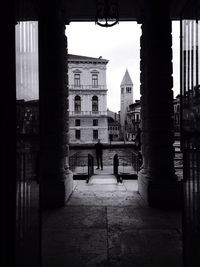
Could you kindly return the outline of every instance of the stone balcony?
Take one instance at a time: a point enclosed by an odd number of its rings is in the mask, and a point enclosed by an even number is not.
[[[85,116],[95,116],[93,117],[100,116],[107,116],[107,111],[69,111],[69,116],[71,116],[72,118],[72,116],[76,117]]]
[[[107,92],[107,86],[105,85],[81,85],[69,84],[69,90],[106,90]]]

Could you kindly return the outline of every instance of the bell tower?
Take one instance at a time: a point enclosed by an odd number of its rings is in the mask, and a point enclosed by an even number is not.
[[[133,103],[133,83],[131,79],[130,75],[127,69],[124,75],[123,79],[120,86],[121,90],[120,99],[120,123],[123,131],[125,124],[126,114],[128,106]]]

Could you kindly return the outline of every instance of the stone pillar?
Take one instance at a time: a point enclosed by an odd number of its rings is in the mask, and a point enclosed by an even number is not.
[[[138,177],[138,186],[139,192],[144,199],[148,202],[150,206],[172,207],[177,205],[178,189],[177,184],[177,178],[175,174],[174,165],[173,132],[173,93],[172,89],[173,85],[172,72],[172,46],[171,23],[169,15],[169,5],[167,1],[152,0],[154,1],[146,1],[146,11],[142,23],[141,50],[141,122],[142,133],[141,135],[142,145],[143,165]]]
[[[1,29],[1,33],[3,37],[1,44],[2,53],[1,58],[1,66],[2,71],[1,80],[2,87],[0,112],[1,124],[1,147],[0,151],[1,157],[0,178],[1,214],[1,221],[0,244],[3,249],[1,254],[0,265],[13,267],[17,265],[15,264],[16,242],[16,180],[16,109],[16,90],[15,45],[15,5],[14,1],[4,1],[2,11],[6,17],[5,24]]]
[[[59,1],[42,1],[40,8],[39,25],[39,94],[40,112],[41,158],[40,162],[41,172],[41,199],[43,208],[51,208],[64,205],[65,202],[71,193],[73,186],[73,176],[68,167],[68,159],[69,149],[68,144],[69,140],[68,136],[69,126],[68,103],[68,87],[67,64],[67,39],[65,35],[65,26],[60,6]]]

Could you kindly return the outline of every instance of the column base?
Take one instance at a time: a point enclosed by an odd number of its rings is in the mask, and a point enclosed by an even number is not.
[[[158,180],[154,180],[149,177],[147,173],[146,173],[141,170],[139,173],[138,178],[138,189],[139,193],[143,199],[147,202],[150,207],[160,208],[175,209],[180,208],[181,206],[182,187],[182,183],[181,181],[171,180]]]
[[[46,180],[42,182],[41,187],[41,204],[43,209],[47,209],[56,208],[64,206],[66,202],[71,194],[73,190],[73,173],[69,170],[68,173],[64,175],[63,179],[61,180]]]

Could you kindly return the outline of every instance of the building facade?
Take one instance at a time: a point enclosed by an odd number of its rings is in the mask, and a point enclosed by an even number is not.
[[[140,113],[141,109],[140,101],[138,99],[136,102],[129,105],[126,116],[126,136],[127,140],[132,141],[133,141],[137,132],[139,127],[141,127],[140,123],[141,123]]]
[[[107,96],[106,73],[106,67],[108,60],[101,58],[103,57],[96,58],[74,55],[68,54],[68,69],[69,91],[69,135],[70,143],[93,143],[100,139],[102,143],[108,143],[108,133],[107,110]]]
[[[178,94],[174,100],[174,116],[173,114],[174,122],[174,136],[175,140],[180,140],[180,120],[181,122],[180,113],[180,95],[179,96]]]
[[[138,130],[138,128],[141,128],[141,105],[139,100],[136,100],[135,103],[129,105],[127,111],[127,112],[125,120],[126,124],[125,127],[126,135],[126,139],[130,141],[134,140],[136,134]],[[181,122],[180,113],[180,95],[179,95],[173,100],[174,108],[173,119],[174,123],[174,127],[173,132],[174,130],[174,136],[175,140],[180,140],[180,120]]]
[[[108,130],[109,142],[115,141],[119,141],[120,139],[120,129],[119,114],[115,112],[113,112],[109,110],[108,111]]]

